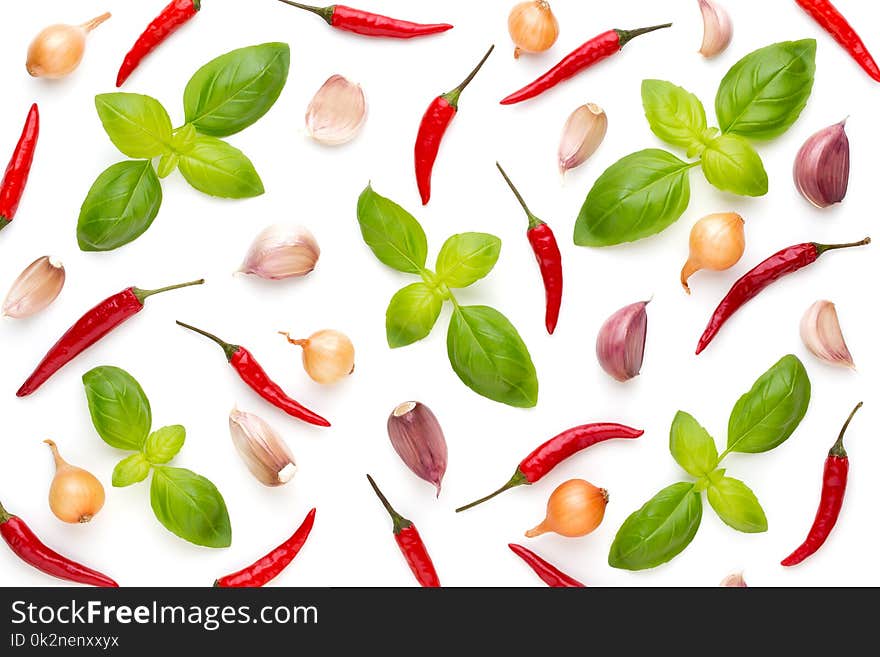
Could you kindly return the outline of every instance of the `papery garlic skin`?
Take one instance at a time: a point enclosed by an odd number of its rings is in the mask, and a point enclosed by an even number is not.
[[[65,269],[60,261],[50,256],[43,256],[32,263],[21,273],[13,284],[3,304],[1,315],[17,319],[27,318],[40,312],[49,306],[59,295],[63,288],[66,278]]]
[[[446,471],[448,460],[447,444],[441,427],[436,417],[428,407],[418,402],[409,401],[398,405],[388,418],[387,425],[388,434],[393,447],[404,463],[414,474],[435,486],[439,497],[443,477]]]
[[[596,352],[600,365],[611,377],[620,382],[625,382],[639,375],[642,366],[646,342],[647,324],[647,314],[646,310],[649,300],[629,305],[614,313],[601,327],[596,344]]]
[[[833,365],[854,369],[854,362],[843,336],[835,306],[831,301],[821,300],[814,303],[806,312],[801,320],[800,329],[801,337],[805,345],[811,353],[824,362]]]
[[[564,175],[568,171],[581,165],[589,159],[597,150],[606,136],[608,124],[607,115],[601,107],[594,103],[589,103],[579,107],[570,115],[564,126],[558,152],[558,161],[560,173]]]
[[[293,456],[283,439],[270,425],[261,418],[253,414],[233,409],[229,417],[230,434],[234,445],[245,464],[256,479],[266,486],[275,487],[285,484],[291,480],[296,472],[297,467]]]
[[[309,104],[306,115],[306,127],[311,138],[320,143],[327,145],[340,145],[348,142],[355,138],[365,123],[367,108],[365,96],[361,87],[339,75],[333,75],[322,86]]]
[[[719,586],[721,587],[740,588],[748,588],[743,576],[743,573],[740,572],[729,575],[722,580]]]
[[[847,193],[850,173],[850,150],[849,141],[845,131],[846,120],[819,131],[808,139],[797,154],[794,167],[794,179],[798,190],[805,199],[818,208],[825,208],[840,202],[844,199]]]
[[[704,34],[702,44],[699,51],[705,58],[712,58],[726,50],[732,40],[733,30],[732,22],[726,10],[713,0],[698,0],[704,23]]]
[[[255,238],[238,272],[259,277],[268,280],[278,280],[306,276],[314,270],[321,253],[318,243],[310,231],[302,227],[282,225],[274,225],[265,229]]]

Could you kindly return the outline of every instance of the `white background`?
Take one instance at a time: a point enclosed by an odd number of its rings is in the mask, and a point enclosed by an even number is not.
[[[261,198],[239,202],[210,199],[190,189],[176,173],[163,182],[165,201],[152,229],[135,243],[108,254],[81,254],[74,239],[78,209],[95,176],[120,157],[104,134],[93,107],[93,95],[111,90],[122,55],[165,1],[47,0],[0,7],[0,78],[3,88],[0,151],[11,152],[31,101],[39,101],[44,126],[29,186],[15,222],[0,234],[0,294],[29,262],[47,253],[64,259],[68,285],[50,310],[28,321],[0,321],[0,416],[2,420],[0,499],[50,545],[131,585],[210,585],[216,577],[249,563],[288,536],[312,506],[319,508],[315,529],[301,555],[275,583],[290,586],[408,586],[415,583],[391,536],[391,524],[363,477],[370,471],[402,514],[417,522],[445,586],[541,585],[505,544],[522,542],[591,586],[715,585],[730,572],[744,568],[749,585],[878,585],[880,572],[865,550],[876,544],[878,425],[876,310],[877,247],[835,254],[770,289],[736,316],[699,360],[692,352],[710,314],[733,280],[776,250],[796,242],[858,240],[876,228],[876,167],[880,88],[792,2],[727,1],[737,30],[729,51],[711,62],[697,54],[703,32],[696,1],[554,2],[561,38],[549,54],[514,61],[506,26],[510,1],[361,2],[367,8],[415,20],[454,22],[455,30],[413,42],[372,40],[332,30],[319,19],[279,3],[208,0],[197,18],[144,63],[124,89],[159,97],[179,124],[183,86],[198,67],[228,50],[272,40],[290,43],[293,63],[287,88],[273,110],[255,126],[229,140],[253,158],[268,191]],[[658,145],[642,115],[638,84],[646,77],[669,79],[702,97],[712,121],[714,92],[725,71],[744,54],[777,40],[818,38],[817,76],[813,95],[799,122],[783,138],[758,146],[770,177],[770,195],[753,201],[720,193],[692,173],[693,199],[684,217],[664,234],[629,246],[594,251],[572,246],[572,227],[587,190],[603,169],[628,152]],[[488,279],[459,294],[461,302],[492,304],[509,316],[530,348],[541,379],[537,409],[516,410],[478,397],[458,382],[444,354],[447,308],[428,340],[393,352],[385,345],[384,312],[392,293],[413,279],[384,268],[362,243],[355,216],[356,198],[370,179],[376,190],[412,210],[427,230],[433,259],[446,236],[465,230],[494,232],[505,241],[500,261]],[[771,526],[761,535],[739,534],[720,522],[707,504],[697,539],[672,563],[648,572],[630,573],[607,566],[607,549],[624,519],[661,488],[684,477],[668,453],[668,427],[676,409],[690,410],[723,446],[729,409],[761,373],[787,352],[803,358],[813,383],[813,402],[801,427],[787,443],[767,455],[730,455],[724,466],[755,489]],[[233,526],[233,546],[225,551],[194,547],[165,531],[149,509],[148,482],[122,490],[109,487],[112,468],[125,455],[104,444],[91,428],[80,376],[103,363],[120,366],[135,375],[151,399],[155,426],[182,422],[189,433],[175,464],[209,476],[225,496]],[[202,276],[209,285],[150,299],[146,310],[59,373],[29,399],[13,395],[51,343],[88,307],[131,284],[149,288]],[[621,421],[647,430],[642,440],[599,445],[565,463],[537,485],[518,489],[464,515],[452,509],[503,484],[530,449],[567,427],[593,421]],[[793,157],[808,135],[847,116],[852,149],[852,186],[843,206],[813,211],[790,182]],[[449,444],[449,467],[440,499],[402,465],[386,437],[385,418],[397,403],[411,399],[427,402],[442,422]],[[275,221],[302,223],[314,232],[324,251],[318,269],[306,279],[274,284],[232,275],[254,235]],[[850,408],[862,398],[867,404],[850,429],[851,482],[838,527],[824,548],[804,565],[786,571],[778,562],[803,540],[816,510],[824,458]],[[634,40],[616,57],[530,103],[504,108],[497,103],[591,36],[613,27],[632,28],[671,20],[674,28]],[[314,91],[334,72],[362,83],[371,108],[359,139],[341,148],[322,148],[304,136],[303,112]],[[234,405],[262,416],[283,432],[301,469],[289,486],[267,490],[240,463],[228,436],[227,413]],[[677,282],[691,224],[708,212],[736,210],[746,217],[748,246],[743,261],[728,273],[696,275],[688,298]],[[432,204],[421,209],[412,170],[412,145],[420,118],[431,98],[454,87],[494,41],[497,51],[464,96],[437,163]],[[333,421],[332,429],[312,428],[269,407],[238,380],[217,347],[173,325],[178,317],[250,348],[286,390]],[[625,304],[653,296],[643,376],[623,386],[609,379],[596,364],[593,341],[604,318]],[[493,166],[501,160],[537,214],[555,227],[565,259],[566,289],[559,329],[551,339],[544,331],[543,290],[525,235],[526,220]],[[24,70],[25,51],[32,36],[51,22],[81,22],[109,9],[115,16],[92,34],[81,69],[60,83],[32,80]],[[582,539],[522,536],[543,517],[546,500],[557,484],[578,476],[610,490],[611,500],[601,528]],[[107,506],[88,526],[63,525],[51,515],[45,498],[53,472],[45,437],[55,439],[66,459],[97,474],[107,487]],[[297,351],[274,333],[281,328],[303,336],[325,327],[348,332],[357,346],[357,371],[340,386],[321,388],[306,378]],[[571,110],[586,101],[602,104],[611,120],[607,139],[593,159],[561,184],[554,160],[561,127]],[[818,297],[835,301],[859,371],[835,370],[811,358],[797,337],[800,315]],[[870,3],[842,0],[837,3],[879,53],[880,10]],[[0,583],[41,587],[56,583],[0,548]]]

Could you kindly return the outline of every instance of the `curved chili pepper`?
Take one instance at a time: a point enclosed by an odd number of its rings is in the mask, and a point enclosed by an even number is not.
[[[803,544],[780,563],[785,567],[797,565],[816,552],[825,542],[836,524],[842,507],[847,485],[849,466],[849,460],[843,444],[844,434],[856,413],[864,404],[861,402],[856,405],[843,426],[837,440],[830,450],[825,462],[821,498],[813,524]]]
[[[252,588],[261,587],[268,583],[280,574],[295,558],[307,540],[313,527],[316,510],[313,507],[299,527],[290,538],[268,554],[251,565],[239,571],[216,580],[214,586],[222,588]]]
[[[271,379],[259,363],[249,351],[243,347],[225,342],[214,335],[190,325],[177,321],[177,324],[210,339],[221,346],[230,364],[246,384],[265,400],[277,408],[296,418],[317,426],[329,427],[330,423],[325,419],[304,406],[287,395],[278,384]]]
[[[124,322],[143,310],[146,299],[154,295],[182,288],[204,284],[204,278],[196,281],[174,285],[155,290],[143,290],[136,287],[130,287],[102,301],[86,313],[72,326],[63,335],[50,349],[16,394],[21,398],[33,393],[61,368]]]
[[[612,29],[597,36],[583,44],[560,61],[557,65],[528,85],[504,98],[501,102],[502,105],[510,105],[534,98],[600,61],[620,51],[630,41],[637,36],[661,29],[671,27],[671,23],[632,30]]]
[[[122,86],[142,61],[146,57],[182,26],[197,15],[201,8],[201,0],[172,0],[150,24],[137,40],[125,57],[119,70],[116,82],[117,88]]]
[[[861,241],[847,244],[826,245],[809,242],[788,247],[771,256],[744,275],[734,283],[731,289],[716,309],[699,341],[696,351],[697,356],[707,347],[730,317],[749,301],[774,282],[815,262],[826,251],[869,245],[871,241],[869,237]]]
[[[454,28],[449,24],[423,24],[406,21],[364,11],[339,4],[323,7],[317,7],[286,0],[279,0],[284,3],[313,13],[324,19],[331,27],[365,36],[407,39],[411,38],[431,35],[444,32]]]
[[[414,149],[416,178],[423,205],[427,205],[431,196],[431,184],[433,169],[443,138],[458,110],[458,104],[461,94],[478,73],[495,48],[493,44],[478,64],[461,84],[450,92],[440,95],[431,102],[421,121]]]
[[[68,581],[99,587],[119,587],[115,581],[103,574],[62,556],[42,543],[22,519],[7,512],[0,503],[0,534],[11,549],[22,561],[51,576]]]
[[[511,543],[507,546],[528,565],[538,576],[543,581],[550,587],[555,588],[585,588],[584,584],[566,574],[530,550],[520,545]]]
[[[561,255],[555,235],[550,227],[531,212],[521,195],[499,163],[495,162],[497,167],[527,215],[529,224],[527,236],[540,268],[545,290],[546,302],[545,325],[549,334],[553,334],[557,325],[562,300],[563,282],[563,273]]]
[[[422,587],[441,587],[439,579],[431,559],[415,525],[395,511],[370,475],[368,473],[367,478],[374,491],[393,520],[393,530],[396,541],[412,572]]]
[[[874,80],[880,82],[880,68],[857,33],[845,18],[829,0],[795,0],[821,27],[829,33]]]
[[[561,433],[542,444],[521,461],[513,476],[505,485],[489,495],[457,509],[456,512],[462,512],[489,500],[503,492],[515,487],[534,484],[567,458],[593,445],[611,439],[636,439],[644,434],[643,430],[634,429],[624,425],[613,423],[596,423],[575,427]]]
[[[37,104],[33,104],[28,114],[22,133],[0,184],[0,230],[6,227],[14,218],[27,183],[33,160],[39,135],[40,123],[39,111]]]

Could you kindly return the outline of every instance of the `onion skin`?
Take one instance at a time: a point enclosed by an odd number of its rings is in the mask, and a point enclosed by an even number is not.
[[[31,43],[28,50],[26,66],[28,73],[33,77],[40,77],[50,79],[59,79],[65,77],[77,69],[81,62],[85,51],[87,34],[111,17],[111,13],[105,13],[81,25],[70,25],[58,24],[49,26],[40,32]]]
[[[547,505],[547,513],[545,518],[539,525],[525,533],[526,537],[532,538],[548,532],[553,532],[566,537],[580,537],[589,534],[601,524],[609,498],[607,491],[580,479],[572,479],[560,485],[551,495]]]
[[[527,0],[513,7],[508,18],[508,27],[509,33],[515,45],[514,57],[518,59],[522,52],[531,53],[538,53],[546,51],[554,45],[559,36],[559,24],[547,0]]]
[[[701,270],[723,271],[737,264],[744,254],[746,244],[743,218],[737,213],[717,213],[708,215],[699,220],[691,230],[689,241],[690,256],[682,269],[680,279],[682,285],[687,294],[691,293],[688,281],[693,274]]]
[[[54,515],[64,522],[74,524],[88,523],[103,507],[105,500],[104,487],[96,477],[83,469],[69,464],[60,456],[56,444],[51,440],[43,441],[51,448],[55,462],[56,470],[49,492],[49,505]]]
[[[312,380],[323,385],[336,383],[354,372],[355,349],[351,341],[346,335],[334,330],[321,330],[304,339],[293,339],[286,333],[280,333],[287,338],[289,343],[297,345],[303,348],[302,360],[304,368]]]

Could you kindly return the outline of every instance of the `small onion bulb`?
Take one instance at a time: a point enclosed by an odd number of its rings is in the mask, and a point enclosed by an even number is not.
[[[551,495],[548,502],[546,517],[539,525],[525,533],[526,537],[532,538],[548,532],[554,532],[566,537],[581,537],[595,530],[602,522],[609,497],[607,491],[580,479],[572,479],[560,485]]]
[[[737,213],[719,213],[709,215],[699,220],[692,229],[690,235],[690,255],[682,270],[680,280],[686,292],[690,294],[688,280],[695,272],[705,269],[716,271],[726,270],[735,265],[741,258],[745,249],[744,219]]]
[[[103,507],[105,500],[105,492],[102,484],[95,476],[83,469],[69,464],[60,456],[56,443],[51,440],[44,440],[52,451],[56,468],[56,472],[49,490],[49,505],[54,515],[64,522],[73,524],[89,522]]]
[[[559,24],[547,0],[527,0],[513,7],[508,18],[508,27],[510,35],[515,45],[514,57],[519,59],[521,52],[532,53],[544,52],[553,46],[559,36]]]
[[[111,13],[105,13],[81,25],[58,24],[47,27],[38,34],[31,43],[28,50],[26,66],[28,73],[33,77],[42,77],[50,79],[58,79],[67,76],[79,66],[84,54],[88,34],[105,21],[111,17]]]
[[[353,344],[347,336],[340,332],[332,330],[321,330],[304,339],[292,339],[288,333],[280,333],[287,338],[289,343],[297,345],[303,348],[302,360],[304,368],[311,379],[320,384],[333,384],[353,373],[355,352]]]

